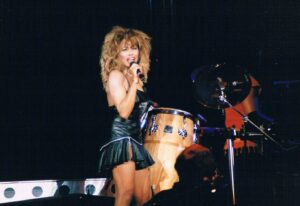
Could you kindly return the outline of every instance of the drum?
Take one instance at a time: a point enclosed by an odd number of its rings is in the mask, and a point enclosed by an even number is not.
[[[152,189],[155,194],[163,190],[166,190],[172,188],[174,183],[179,181],[178,175],[174,167],[178,156],[184,149],[193,144],[194,132],[194,116],[188,112],[181,110],[170,108],[157,108],[149,112],[144,144],[145,147],[149,152],[155,161],[154,165],[150,167],[150,173]]]

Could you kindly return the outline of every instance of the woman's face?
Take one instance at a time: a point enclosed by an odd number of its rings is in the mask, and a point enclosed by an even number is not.
[[[120,45],[119,47],[119,51],[120,51],[118,55],[118,59],[120,63],[127,67],[130,67],[130,63],[133,62],[138,62],[139,58],[139,50],[137,46],[133,45],[132,45],[130,41],[127,41],[123,40]]]

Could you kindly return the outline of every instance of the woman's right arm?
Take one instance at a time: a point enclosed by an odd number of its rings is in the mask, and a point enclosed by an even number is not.
[[[137,77],[136,76],[134,80],[127,92],[124,84],[127,81],[124,75],[124,74],[119,71],[115,70],[113,70],[109,75],[108,81],[107,83],[108,93],[112,102],[115,106],[120,116],[125,119],[129,119],[128,118],[133,110],[137,91],[138,81]]]

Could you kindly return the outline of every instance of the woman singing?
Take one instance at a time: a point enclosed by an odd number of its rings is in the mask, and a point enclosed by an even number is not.
[[[108,106],[110,122],[110,138],[108,142],[100,148],[100,153],[99,172],[112,174],[116,187],[115,200],[115,206],[123,206],[130,205],[132,198],[134,198],[137,205],[142,205],[151,198],[151,192],[149,168],[154,162],[149,153],[145,149],[142,143],[142,136],[140,119],[147,109],[152,103],[146,93],[144,84],[147,80],[150,63],[150,54],[151,48],[150,41],[150,37],[142,31],[115,26],[105,37],[100,58],[101,74],[103,85],[107,95]]]

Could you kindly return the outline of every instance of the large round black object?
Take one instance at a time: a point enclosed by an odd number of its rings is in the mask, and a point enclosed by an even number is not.
[[[249,75],[245,68],[236,65],[225,63],[220,64],[206,65],[196,69],[192,72],[191,77],[193,84],[193,90],[194,96],[198,102],[207,107],[211,108],[220,109],[229,107],[228,101],[231,105],[235,105],[244,100],[249,93],[250,92],[251,84],[250,76]],[[224,102],[222,97],[226,97],[225,98],[228,102]]]

